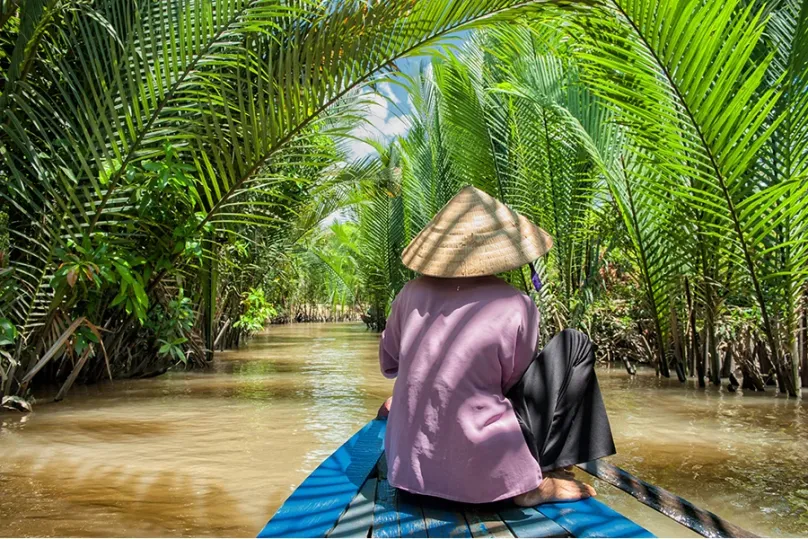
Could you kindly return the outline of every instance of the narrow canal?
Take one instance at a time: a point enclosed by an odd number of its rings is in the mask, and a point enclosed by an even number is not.
[[[58,404],[39,403],[31,415],[0,414],[0,536],[254,536],[280,504],[317,464],[371,417],[393,386],[379,374],[377,359],[378,336],[355,324],[297,324],[272,327],[242,350],[220,354],[213,372],[173,373],[156,379],[107,383],[72,389],[66,401]],[[631,380],[622,369],[601,368],[598,372],[620,454],[611,461],[641,477],[666,488],[735,523],[761,535],[792,536],[808,534],[808,403],[762,395],[741,396],[712,388],[702,390],[642,373]],[[599,481],[594,483],[602,500],[662,536],[689,536],[687,531]]]

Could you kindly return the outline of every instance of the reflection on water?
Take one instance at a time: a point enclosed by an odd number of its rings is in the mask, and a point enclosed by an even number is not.
[[[271,514],[316,465],[372,416],[393,385],[377,372],[377,336],[358,324],[274,326],[239,351],[220,354],[213,373],[173,373],[156,379],[118,382],[73,388],[66,401],[59,404],[40,403],[31,415],[0,414],[0,536],[81,536],[255,536]],[[713,389],[703,390],[642,374],[631,380],[621,369],[598,371],[620,453],[612,461],[651,482],[656,483],[754,532],[767,535],[805,535],[808,531],[808,469],[803,464],[808,446],[807,405],[767,395],[742,397]],[[595,482],[600,498],[661,535],[684,536],[687,531],[599,481]]]

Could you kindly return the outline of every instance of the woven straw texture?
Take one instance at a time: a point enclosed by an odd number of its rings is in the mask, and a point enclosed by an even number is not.
[[[411,242],[402,254],[402,261],[409,268],[424,275],[439,277],[469,277],[498,274],[533,262],[552,248],[552,238],[543,230],[499,201],[479,189],[470,186],[464,188],[444,206],[432,220]]]

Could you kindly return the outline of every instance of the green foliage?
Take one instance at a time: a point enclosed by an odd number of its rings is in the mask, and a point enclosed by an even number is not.
[[[118,291],[109,303],[109,307],[121,305],[127,314],[134,315],[141,323],[145,320],[149,302],[145,289],[149,268],[141,271],[147,260],[138,255],[114,249],[101,234],[94,236],[94,241],[85,235],[81,245],[69,240],[65,249],[57,248],[55,253],[59,264],[50,283],[54,293],[51,305],[55,307],[61,305],[67,308],[79,309],[88,314],[97,313],[102,307],[101,302],[109,300],[109,289]]]
[[[660,324],[670,306],[666,296],[677,275],[690,274],[696,282],[715,377],[719,363],[715,348],[715,323],[729,293],[747,289],[760,309],[762,331],[790,394],[797,391],[796,369],[790,375],[782,340],[793,342],[795,333],[794,299],[805,288],[805,262],[804,194],[805,114],[805,84],[808,66],[803,58],[807,11],[803,2],[781,2],[768,20],[758,5],[739,1],[708,3],[688,0],[660,4],[646,0],[611,0],[591,17],[577,20],[574,34],[580,45],[578,52],[586,83],[614,110],[625,135],[626,173],[611,173],[612,185],[635,183],[634,212],[627,192],[621,209],[628,221],[642,224],[632,237],[643,260],[648,301],[655,303]],[[782,318],[789,320],[785,333],[779,328]],[[665,238],[658,242],[657,222]],[[774,43],[764,38],[767,34],[775,37]]]
[[[244,310],[240,317],[233,325],[238,328],[242,328],[251,333],[259,331],[263,329],[270,318],[277,315],[277,310],[267,301],[264,291],[260,289],[252,288],[244,293],[244,297],[241,303]]]
[[[364,208],[375,208],[380,218],[371,220],[356,212],[359,239],[381,252],[391,245],[406,244],[460,187],[471,183],[505,202],[550,232],[554,239],[554,250],[535,263],[545,285],[535,296],[542,314],[544,339],[565,326],[581,327],[634,359],[653,361],[661,374],[668,377],[671,356],[681,381],[688,365],[696,365],[701,382],[708,368],[714,384],[720,384],[721,350],[729,346],[753,355],[755,346],[734,346],[741,340],[760,341],[774,363],[782,390],[794,395],[798,390],[801,299],[808,291],[808,229],[806,167],[808,163],[808,2],[784,1],[765,9],[748,2],[605,0],[578,10],[547,10],[524,25],[496,25],[473,34],[462,48],[446,52],[403,80],[412,100],[412,126],[408,134],[379,156],[382,171],[395,155],[401,176],[387,201],[371,188],[364,191]],[[362,286],[397,291],[387,260],[377,256],[374,270],[361,273]],[[502,276],[515,286],[529,290],[524,271]],[[401,200],[402,217],[393,207]],[[376,184],[389,186],[382,174]]]
[[[10,369],[17,366],[10,349],[15,345],[18,334],[16,327],[6,318],[0,318],[0,394],[3,393],[8,381]],[[8,365],[8,370],[5,366]]]
[[[0,318],[0,347],[11,345],[15,343],[18,333],[15,327],[8,319],[4,318]]]
[[[526,11],[519,0],[343,2],[278,2],[274,0],[161,0],[145,3],[128,0],[101,0],[94,2],[28,2],[22,10],[13,3],[0,10],[0,53],[4,79],[0,92],[0,156],[0,194],[8,211],[9,249],[2,251],[0,313],[14,324],[26,345],[19,350],[20,372],[29,372],[40,349],[49,350],[70,323],[83,317],[106,329],[105,340],[118,372],[133,374],[148,368],[149,357],[170,354],[178,360],[180,347],[202,365],[210,359],[213,332],[234,318],[243,290],[266,288],[267,293],[284,295],[290,287],[271,285],[272,279],[295,266],[288,254],[343,198],[324,196],[340,181],[333,165],[340,159],[330,136],[346,133],[358,115],[352,100],[356,89],[388,71],[405,55],[428,49],[444,36],[489,21],[512,20]],[[204,352],[195,339],[168,338],[156,351],[145,327],[150,311],[184,285],[192,302],[204,313]],[[54,367],[36,371],[64,379],[67,371],[58,367],[65,355],[53,353]],[[243,240],[255,246],[231,256],[226,244]],[[84,367],[88,380],[104,370],[95,359]],[[130,361],[132,354],[146,356],[142,361]]]
[[[606,111],[578,81],[577,72],[567,60],[553,55],[563,43],[562,35],[539,34],[529,28],[502,28],[475,34],[463,50],[440,58],[405,82],[414,104],[413,124],[409,134],[380,156],[380,171],[375,182],[366,187],[354,218],[359,228],[361,280],[369,295],[365,298],[377,318],[384,315],[392,298],[411,275],[400,263],[401,250],[462,186],[472,184],[499,198],[550,232],[556,245],[547,258],[538,262],[546,284],[541,299],[547,337],[565,326],[579,324],[591,299],[595,272],[603,250],[608,246],[604,226],[609,223],[600,217],[605,196],[600,148],[608,149],[611,132]],[[527,277],[517,271],[505,277],[520,289],[528,290]],[[383,320],[371,324],[383,329]]]
[[[159,356],[172,358],[184,364],[187,364],[187,357],[182,345],[188,341],[188,337],[193,327],[195,314],[193,308],[192,300],[185,296],[184,291],[181,287],[174,296],[165,303],[158,303],[150,314],[145,327],[153,332],[156,342],[160,345],[157,352]]]
[[[168,1],[99,0],[91,3],[29,1],[23,9],[0,9],[0,58],[2,65],[0,151],[0,315],[16,329],[13,357],[1,357],[5,392],[17,390],[26,376],[61,382],[70,375],[70,355],[105,347],[113,367],[94,354],[82,373],[89,381],[109,372],[134,375],[168,360],[202,366],[210,362],[215,336],[230,347],[274,316],[295,318],[302,305],[359,306],[380,329],[391,300],[411,275],[399,262],[400,250],[462,185],[473,184],[511,205],[551,233],[556,247],[536,264],[545,286],[535,297],[543,316],[543,339],[564,326],[587,327],[631,341],[631,326],[664,376],[672,348],[681,356],[686,331],[690,358],[700,346],[718,383],[718,342],[737,337],[732,314],[743,308],[760,323],[744,325],[766,344],[785,391],[797,393],[799,321],[808,279],[808,3],[794,0],[773,3],[633,0],[525,3],[518,0],[389,0],[381,2],[238,0]],[[410,132],[372,159],[345,165],[334,139],[346,136],[362,115],[360,86],[388,79],[400,57],[425,51],[432,56],[418,73],[393,77],[409,90],[413,107]],[[481,25],[461,47],[445,49],[442,37]],[[504,276],[517,287],[529,289],[524,271]],[[327,228],[320,223],[337,210],[347,221]]]

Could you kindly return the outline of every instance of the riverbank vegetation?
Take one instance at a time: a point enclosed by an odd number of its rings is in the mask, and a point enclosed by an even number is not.
[[[606,360],[652,363],[661,375],[736,385],[734,366],[741,370],[745,389],[762,389],[771,378],[790,396],[808,384],[806,284],[808,261],[808,3],[796,0],[705,2],[691,0],[491,1],[278,2],[273,0],[11,1],[0,5],[2,202],[0,228],[0,395],[28,395],[32,384],[57,383],[62,397],[75,381],[152,375],[172,366],[206,366],[217,348],[232,347],[274,318],[361,316],[371,328],[382,329],[390,301],[410,277],[398,258],[403,247],[460,187],[471,183],[508,203],[551,233],[556,247],[536,265],[544,286],[535,298],[543,316],[542,339],[569,325],[591,333]],[[376,156],[352,161],[343,148],[372,96],[363,87],[395,83],[409,93],[407,135],[379,144]],[[399,70],[400,58],[422,54],[418,69]],[[505,278],[527,291],[528,273],[513,272]]]

